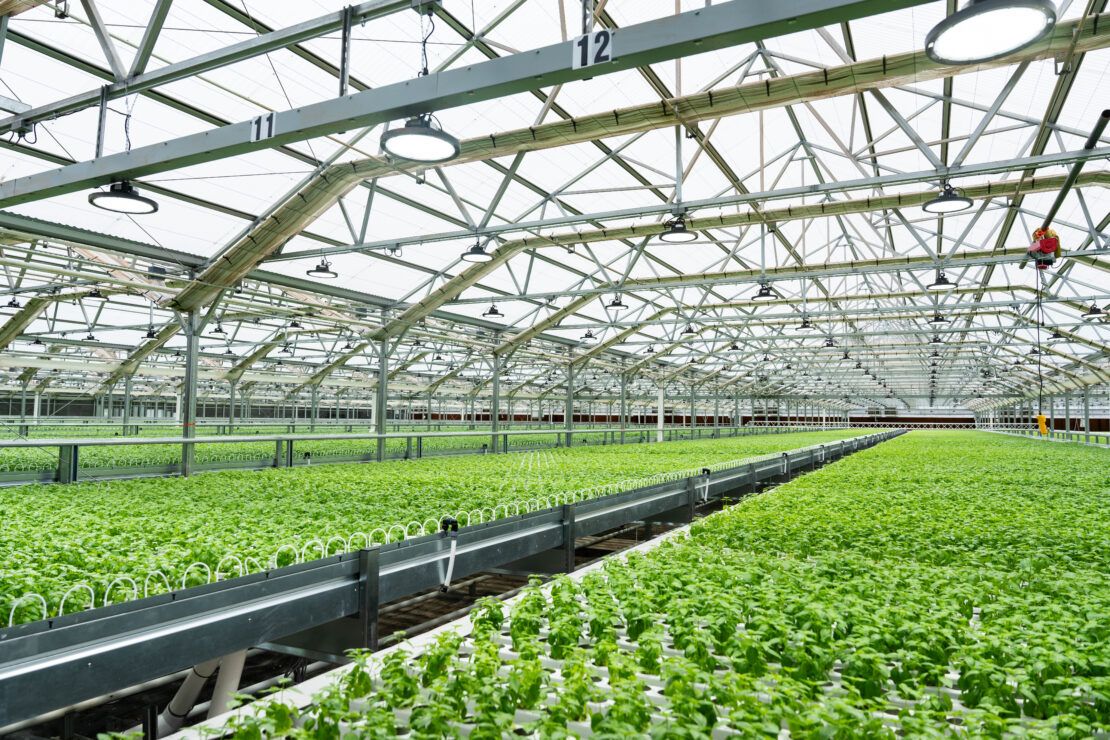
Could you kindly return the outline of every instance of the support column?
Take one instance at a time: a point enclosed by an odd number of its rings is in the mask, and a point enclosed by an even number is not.
[[[567,368],[567,378],[564,420],[565,434],[565,447],[572,447],[572,433],[574,406],[574,393],[575,367],[573,363],[568,363]]]
[[[664,442],[664,415],[665,389],[662,385],[658,388],[657,409],[657,442]]]
[[[1069,436],[1071,432],[1071,414],[1070,393],[1066,393],[1064,397],[1065,430]]]
[[[1085,387],[1083,395],[1083,405],[1085,442],[1090,443],[1090,438],[1091,427],[1090,422],[1090,389]]]
[[[228,431],[229,434],[234,434],[234,428],[236,421],[236,393],[237,381],[231,380],[229,384]]]
[[[183,439],[195,438],[198,369],[199,337],[202,328],[201,319],[194,310],[182,315],[186,339],[185,376],[179,409],[179,417],[181,422]],[[187,477],[192,473],[195,456],[194,446],[190,444],[182,444],[182,475]]]
[[[312,386],[311,393],[310,426],[310,430],[314,433],[319,414],[319,384]]]
[[[26,380],[21,383],[20,404],[20,412],[19,416],[21,425],[25,423],[26,411],[26,404],[27,388],[30,381]]]
[[[713,426],[715,431],[713,435],[719,437],[720,419],[720,394],[718,390],[714,395],[714,413]]]
[[[494,353],[493,360],[492,389],[492,395],[490,407],[491,427],[491,442],[490,449],[492,453],[496,454],[499,450],[500,412],[500,379],[502,359]]]
[[[129,428],[131,417],[132,389],[133,379],[131,375],[125,376],[124,387],[124,394],[122,414],[123,433],[125,437],[129,432]]]
[[[628,406],[627,385],[628,377],[626,373],[622,372],[620,376],[619,419],[619,439],[621,444],[626,443],[626,430],[628,422]]]
[[[36,391],[33,397],[33,418],[38,419],[40,418],[42,395],[40,391]]]
[[[388,339],[383,339],[378,348],[379,369],[378,376],[378,383],[376,391],[374,414],[375,432],[379,435],[384,435],[386,430],[387,392],[389,370],[388,366],[389,348]],[[376,459],[380,462],[384,460],[385,440],[379,436],[377,443]]]
[[[691,437],[693,433],[693,429],[697,426],[696,421],[696,386],[691,382],[690,389],[690,421]]]

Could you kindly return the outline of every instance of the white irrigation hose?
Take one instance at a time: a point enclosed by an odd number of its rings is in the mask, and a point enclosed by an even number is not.
[[[241,650],[225,656],[220,660],[220,665],[207,717],[212,718],[228,710],[230,706],[233,696],[239,687],[246,657],[246,650]]]
[[[450,552],[446,574],[445,578],[440,589],[443,592],[447,592],[449,588],[453,573],[457,544],[457,533],[451,533],[450,538]]]
[[[457,547],[459,525],[457,520],[452,518],[444,518],[441,525],[440,537],[449,537],[450,541],[450,550],[447,568],[445,577],[439,591],[446,593],[449,589],[453,574]]]
[[[178,730],[193,707],[203,687],[220,664],[220,657],[195,665],[165,709],[159,716],[157,726],[157,736],[162,737]]]

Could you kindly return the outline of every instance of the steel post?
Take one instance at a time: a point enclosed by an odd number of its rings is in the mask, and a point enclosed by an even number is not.
[[[199,343],[201,328],[201,316],[195,311],[190,311],[181,315],[186,342],[185,375],[180,412],[183,439],[190,440],[195,437],[197,414],[197,386]],[[187,442],[182,444],[181,469],[182,475],[187,476],[192,474],[195,455],[194,445]]]

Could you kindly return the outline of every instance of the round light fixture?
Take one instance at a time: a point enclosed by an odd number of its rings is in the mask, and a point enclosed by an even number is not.
[[[596,337],[591,330],[587,330],[587,332],[582,336],[581,341],[585,343],[591,343],[595,341]]]
[[[492,254],[487,253],[482,245],[475,243],[460,256],[463,261],[474,263],[483,263],[491,261],[493,258]]]
[[[692,325],[688,323],[682,332],[683,335],[691,335],[696,334],[696,331]]]
[[[158,208],[157,202],[150,198],[140,195],[136,189],[126,180],[110,184],[108,192],[96,191],[88,195],[88,202],[101,209],[123,214],[147,214],[156,212]]]
[[[83,300],[94,302],[108,302],[108,297],[100,292],[99,288],[95,288],[84,296]]]
[[[804,316],[802,321],[798,328],[799,331],[812,331],[816,328],[810,321],[808,317]]]
[[[85,340],[88,341],[97,341],[95,335],[91,332],[90,332],[86,335]]]
[[[491,304],[491,306],[481,315],[486,318],[501,318],[505,315],[499,311],[495,304]]]
[[[45,344],[40,337],[35,337],[31,344],[37,346],[45,346]]]
[[[1062,342],[1066,341],[1066,338],[1057,331],[1055,329],[1052,334],[1046,341],[1047,344],[1058,344]]]
[[[984,62],[1000,58],[1024,48],[1040,40],[1051,31],[1057,21],[1055,9],[1049,0],[969,0],[966,6],[937,24],[926,36],[925,51],[929,59],[942,64],[964,64]]]
[[[338,273],[331,269],[331,263],[325,258],[321,258],[320,263],[315,267],[306,271],[308,276],[324,279],[334,279],[338,277]]]
[[[457,157],[460,152],[460,144],[458,139],[443,130],[430,114],[422,114],[407,120],[403,126],[389,129],[382,134],[380,145],[385,152],[395,158],[432,164],[445,162]]]
[[[934,325],[940,325],[944,324],[949,323],[948,319],[939,313],[935,313],[927,322]]]
[[[157,338],[157,333],[153,326],[149,326],[144,338],[147,339],[153,339]]]
[[[5,307],[8,308],[17,309],[21,308],[21,305],[15,297],[12,297],[6,305]]]
[[[618,294],[607,304],[606,308],[613,311],[619,312],[629,308],[626,304],[625,305]]]
[[[761,302],[775,300],[779,297],[773,292],[768,283],[764,281],[760,283],[760,286],[757,292],[751,299],[752,301]]]
[[[1086,320],[1098,318],[1105,315],[1104,311],[1093,303],[1088,309],[1082,312],[1081,317]]]
[[[962,195],[948,183],[945,183],[940,194],[923,204],[922,209],[928,213],[942,215],[952,214],[966,210],[974,205],[972,200]]]
[[[934,335],[929,341],[930,344],[944,344],[943,340],[941,339],[939,335]]]
[[[936,279],[931,283],[926,286],[926,290],[930,292],[940,292],[954,289],[956,287],[956,283],[948,279],[943,270],[938,270],[936,274]]]
[[[217,322],[216,326],[211,332],[211,334],[216,335],[223,335],[227,332],[223,329],[221,323]]]
[[[301,324],[294,318],[289,324],[287,328],[292,329],[298,329],[303,328]]]
[[[670,243],[689,243],[697,240],[698,236],[697,232],[688,229],[684,216],[680,215],[664,223],[665,231],[658,236],[659,240]]]
[[[835,347],[835,340],[831,337],[827,337],[824,344],[825,347],[830,348]]]
[[[730,346],[729,349],[731,351],[740,351],[740,348],[737,342],[733,341]]]

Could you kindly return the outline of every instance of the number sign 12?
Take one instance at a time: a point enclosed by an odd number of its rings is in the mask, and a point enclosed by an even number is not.
[[[572,70],[612,61],[613,56],[612,37],[612,32],[606,29],[602,29],[578,37],[573,43],[572,64]]]

